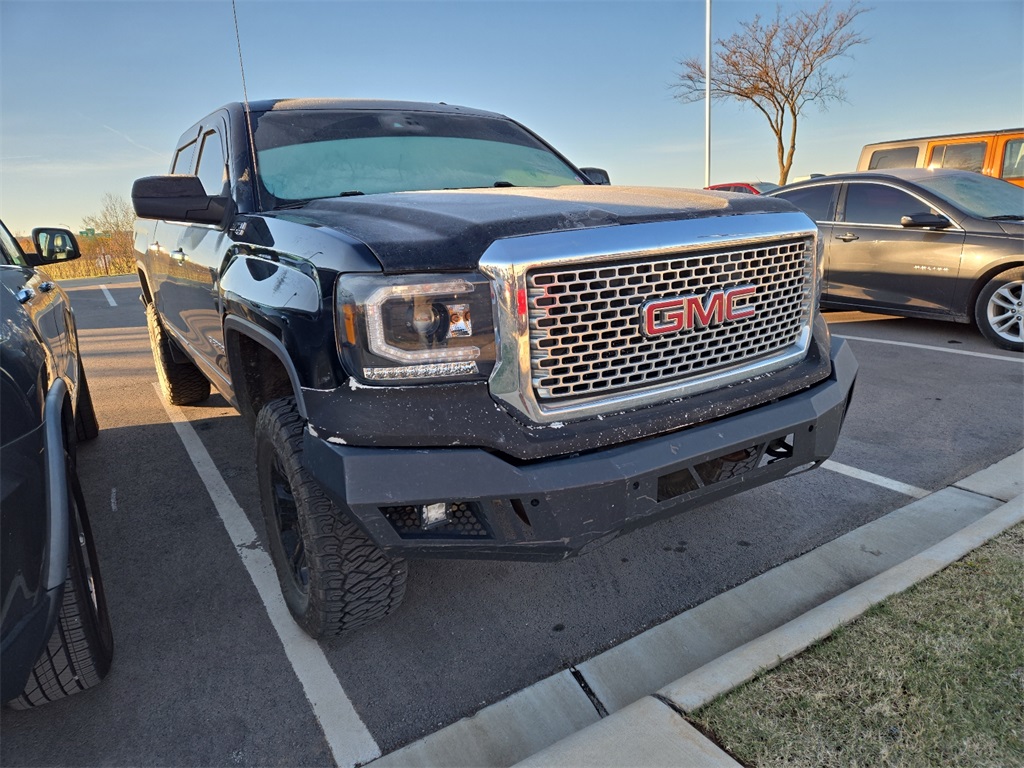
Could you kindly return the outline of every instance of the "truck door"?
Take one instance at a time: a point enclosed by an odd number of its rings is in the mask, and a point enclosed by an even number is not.
[[[180,299],[176,297],[176,282],[179,277],[178,263],[170,257],[181,234],[182,225],[176,222],[153,221],[147,234],[145,226],[137,230],[137,235],[148,236],[148,242],[137,242],[136,249],[146,251],[146,262],[149,269],[150,286],[154,293],[154,300],[168,330],[181,340],[184,335],[178,318],[171,315],[168,309],[180,305]],[[171,165],[170,174],[194,174],[194,164],[198,145],[199,127],[195,126],[180,137]]]
[[[223,393],[229,381],[219,294],[219,277],[231,241],[224,230],[212,225],[161,222],[157,233],[168,256],[163,261],[167,271],[160,293],[160,310],[171,331],[198,356],[197,362]],[[192,173],[200,178],[208,195],[229,194],[225,146],[226,124],[222,116],[215,116],[202,126],[197,137]]]

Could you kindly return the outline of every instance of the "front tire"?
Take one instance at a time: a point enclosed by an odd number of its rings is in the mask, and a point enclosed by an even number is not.
[[[400,605],[405,593],[407,566],[403,560],[389,558],[321,489],[302,463],[304,422],[292,397],[271,401],[257,416],[255,435],[258,480],[269,551],[276,568],[285,601],[296,622],[314,639],[344,634],[390,615]]]
[[[154,303],[147,303],[146,308],[146,317],[158,381],[162,393],[167,402],[173,405],[185,405],[197,403],[208,399],[210,392],[210,382],[192,362],[174,362],[170,347],[171,342],[162,326]]]
[[[93,538],[77,474],[68,457],[67,462],[69,521],[70,536],[67,574],[56,626],[43,652],[33,668],[23,694],[7,703],[13,709],[28,709],[69,696],[97,685],[109,671],[113,655],[113,636]]]
[[[991,279],[980,292],[975,307],[975,321],[982,334],[1000,348],[1016,351],[1024,351],[1024,268],[1018,267],[1003,272]]]

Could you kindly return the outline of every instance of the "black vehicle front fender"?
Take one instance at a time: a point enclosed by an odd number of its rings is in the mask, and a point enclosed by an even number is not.
[[[4,671],[0,693],[3,702],[13,698],[22,691],[32,669],[53,633],[63,598],[67,575],[70,525],[69,510],[69,495],[73,491],[68,487],[67,455],[64,436],[67,411],[70,407],[67,387],[63,379],[57,378],[50,387],[45,399],[43,424],[34,432],[42,431],[42,449],[44,460],[45,490],[46,540],[41,570],[42,580],[41,588],[34,598],[31,609],[22,615],[13,626],[6,628],[3,640]],[[36,448],[29,447],[29,452],[38,451],[38,438],[29,433],[24,437]],[[22,450],[11,444],[5,450]]]
[[[64,430],[65,418],[64,410],[68,401],[68,389],[64,381],[58,377],[48,390],[44,410],[44,447],[46,467],[47,507],[49,526],[48,559],[45,584],[47,591],[62,590],[67,574],[69,522],[68,513],[69,505]],[[59,594],[52,607],[53,618],[56,619],[56,607],[60,604]]]

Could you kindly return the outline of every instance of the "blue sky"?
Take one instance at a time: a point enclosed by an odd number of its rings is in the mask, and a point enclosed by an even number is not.
[[[400,1],[396,0],[236,0],[250,99],[307,96],[390,98],[463,104],[508,114],[531,127],[579,165],[606,167],[615,184],[700,187],[704,178],[704,105],[680,105],[669,88],[681,58],[704,55],[704,0],[522,0]],[[242,97],[231,0],[0,0],[0,217],[18,234],[40,225],[80,226],[82,217],[97,212],[106,191],[128,198],[134,178],[167,172],[171,151],[181,131],[213,109]],[[820,113],[814,106],[802,119],[792,177],[853,169],[864,143],[912,136],[1024,125],[1024,3],[1019,0],[874,0],[857,25],[870,41],[836,66],[847,73],[848,102]],[[728,102],[713,106],[712,182],[778,179],[774,140],[762,115]],[[775,3],[713,0],[713,37],[725,39],[755,14],[773,15]],[[783,10],[818,5],[783,1]]]

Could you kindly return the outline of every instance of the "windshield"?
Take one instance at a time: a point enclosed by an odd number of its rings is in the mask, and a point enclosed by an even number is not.
[[[946,200],[970,215],[979,218],[992,218],[1017,219],[1024,218],[1024,188],[1009,183],[995,178],[975,173],[953,173],[949,174],[938,174],[914,180],[919,186]]]
[[[27,266],[27,262],[24,257],[20,246],[17,241],[10,233],[2,222],[0,222],[0,264],[24,266]]]
[[[536,138],[510,120],[466,115],[419,112],[345,110],[285,110],[265,112],[257,117],[254,132],[259,176],[263,189],[272,196],[271,206],[326,197],[407,191],[476,188],[500,186],[558,186],[584,183],[575,171]]]

